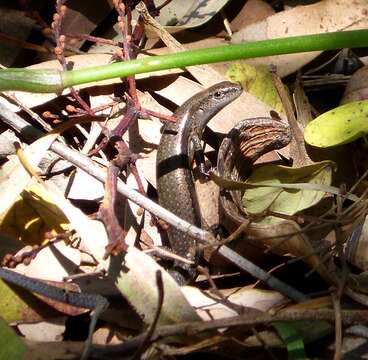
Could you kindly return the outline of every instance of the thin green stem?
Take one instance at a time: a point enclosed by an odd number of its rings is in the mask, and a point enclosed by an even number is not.
[[[51,73],[44,70],[12,69],[0,70],[0,91],[9,90],[20,90],[36,92],[57,92],[71,86],[97,81],[174,68],[181,68],[189,66],[250,58],[302,52],[329,50],[343,48],[355,48],[368,46],[368,30],[357,30],[353,31],[327,33],[276,39],[210,48],[200,49],[159,56],[150,57],[129,61],[65,72],[55,70]]]

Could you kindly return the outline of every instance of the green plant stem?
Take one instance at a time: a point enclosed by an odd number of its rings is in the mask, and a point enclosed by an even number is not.
[[[33,92],[60,92],[67,87],[97,81],[174,68],[181,68],[196,65],[258,57],[303,52],[329,50],[343,48],[355,48],[368,46],[368,30],[354,30],[356,31],[337,32],[284,38],[217,47],[200,49],[159,56],[148,57],[141,59],[64,72],[57,70],[7,69],[0,71],[0,91],[9,90],[21,90]]]

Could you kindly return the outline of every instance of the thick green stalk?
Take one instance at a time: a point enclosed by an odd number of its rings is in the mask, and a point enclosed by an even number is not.
[[[0,70],[0,91],[9,90],[21,90],[35,92],[59,92],[67,87],[97,81],[174,68],[181,68],[189,66],[226,61],[301,52],[329,50],[343,48],[355,48],[368,46],[368,30],[357,30],[353,31],[327,33],[276,39],[210,48],[200,49],[159,56],[152,57],[71,71],[63,72],[56,70],[49,72],[45,70],[15,69]],[[59,77],[61,77],[61,82],[58,82]]]

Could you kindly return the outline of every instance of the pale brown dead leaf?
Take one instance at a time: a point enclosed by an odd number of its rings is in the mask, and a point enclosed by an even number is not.
[[[62,242],[57,243],[57,244],[43,248],[32,261],[29,265],[19,264],[14,271],[27,276],[44,279],[44,280],[61,281],[66,277],[76,272],[79,268],[81,261],[81,255],[80,251],[69,246]],[[29,251],[31,247],[26,247],[15,255],[21,254],[25,251]],[[60,260],[64,258],[64,262]]]
[[[366,65],[355,72],[351,77],[347,85],[342,99],[340,105],[355,101],[365,100],[368,99],[368,66]]]
[[[275,291],[268,291],[249,288],[238,288],[234,289],[219,290],[224,298],[233,304],[242,306],[265,312],[278,307],[287,301],[286,297]],[[203,291],[197,288],[186,286],[182,288],[184,294],[189,302],[196,310],[198,315],[204,320],[219,319],[229,317],[236,316],[237,312],[227,304],[222,301],[219,297],[207,291]]]
[[[350,0],[343,0],[339,1],[331,0],[324,0],[311,5],[302,6],[298,6],[290,10],[283,11],[269,17],[265,20],[251,25],[234,34],[232,41],[234,43],[263,40],[293,36],[313,34],[337,31],[361,29],[365,29],[368,27],[367,8],[368,5],[366,0],[360,0],[354,1],[354,7]],[[311,52],[306,53],[283,55],[247,60],[247,62],[254,64],[272,64],[276,65],[280,76],[285,76],[299,69],[320,54],[320,52]]]
[[[93,344],[98,345],[115,345],[123,343],[119,336],[121,333],[107,327],[100,327],[93,335],[93,341],[92,339]]]
[[[233,33],[234,33],[251,24],[262,20],[275,13],[274,9],[267,3],[261,0],[248,0],[244,5],[240,11],[236,16],[231,22],[231,29]],[[226,35],[222,31],[221,35],[222,34]]]
[[[230,1],[228,0],[190,0],[186,1],[178,0],[173,0],[159,12],[160,14],[157,19],[162,25],[165,25],[166,30],[172,33],[191,28],[201,26],[207,22]],[[165,0],[158,0],[154,3],[158,6],[165,2]],[[148,37],[153,34],[147,33]]]
[[[27,323],[22,324],[18,324],[17,327],[20,332],[27,340],[34,341],[43,341],[41,342],[50,341],[60,341],[65,331],[65,325],[66,317],[60,317],[56,318],[53,318],[52,321],[43,321],[36,323],[27,324]]]

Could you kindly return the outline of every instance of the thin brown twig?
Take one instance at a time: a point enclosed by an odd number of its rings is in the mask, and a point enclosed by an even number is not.
[[[331,309],[293,310],[286,309],[274,315],[266,314],[261,315],[249,314],[249,313],[229,318],[209,321],[205,322],[201,321],[184,323],[157,327],[154,334],[151,338],[151,342],[170,336],[194,336],[203,332],[224,328],[243,326],[267,325],[275,321],[294,321],[305,320],[324,321],[335,322],[335,311]],[[111,346],[93,346],[93,353],[97,356],[119,354],[121,355],[138,347],[146,336],[147,331],[119,345]],[[368,323],[368,310],[341,310],[341,319],[343,324],[347,325]]]
[[[119,46],[119,42],[114,41],[110,39],[108,39],[97,37],[87,34],[78,34],[64,33],[65,36],[69,38],[73,38],[75,39],[88,41],[93,42],[98,44],[102,44],[114,46],[118,47]]]
[[[341,310],[340,294],[333,292],[331,296],[332,296],[332,300],[335,314],[335,347],[334,360],[341,360],[342,348],[342,327]]]

